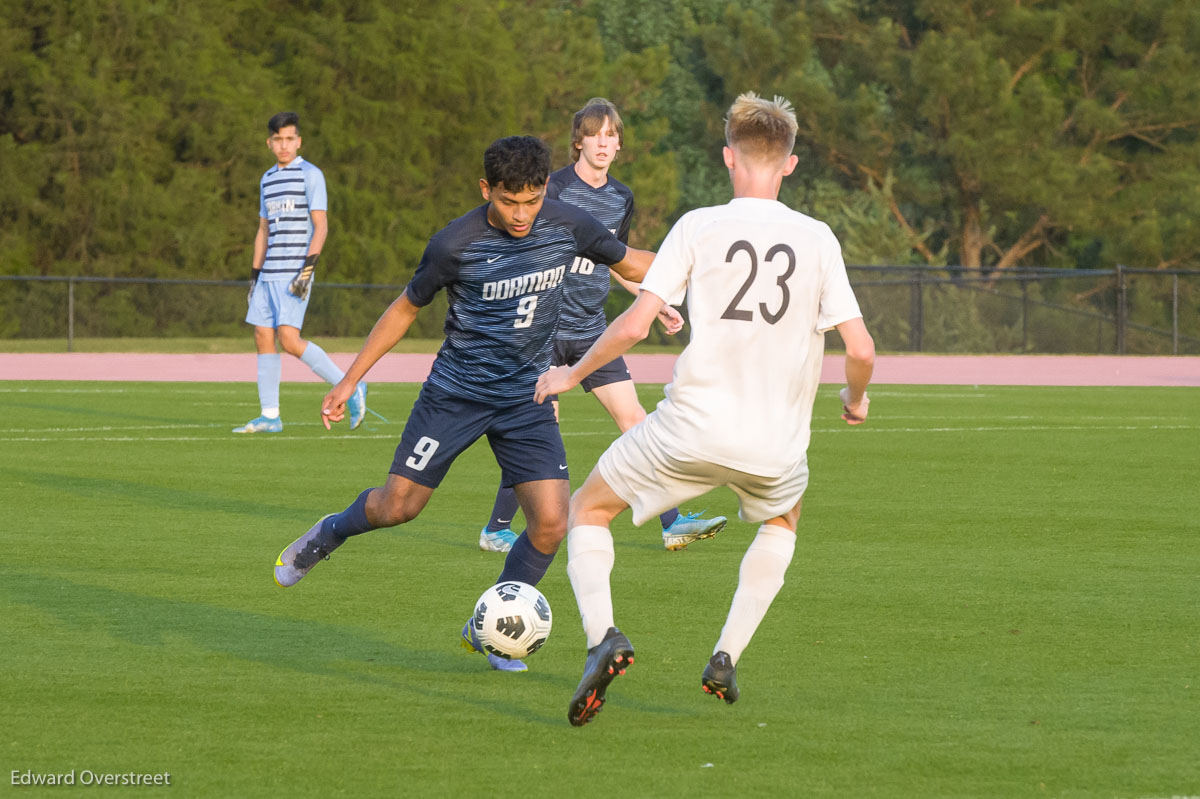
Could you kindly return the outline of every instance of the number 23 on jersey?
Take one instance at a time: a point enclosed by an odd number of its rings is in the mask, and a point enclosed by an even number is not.
[[[755,317],[754,307],[744,308],[740,306],[756,278],[759,260],[757,252],[751,244],[744,240],[738,240],[732,244],[726,255],[726,263],[747,263],[749,268],[746,278],[722,314],[720,318],[738,321],[753,321]],[[766,302],[759,302],[757,309],[765,321],[773,325],[780,321],[788,309],[790,301],[790,292],[786,281],[792,276],[796,266],[796,255],[790,246],[781,243],[773,246],[767,250],[764,261],[778,270],[786,262],[786,270],[779,274],[776,280],[780,297],[777,306],[773,311]],[[744,254],[745,258],[738,258],[739,254]]]

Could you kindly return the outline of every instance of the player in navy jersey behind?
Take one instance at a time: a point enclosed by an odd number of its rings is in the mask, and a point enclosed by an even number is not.
[[[298,358],[327,383],[336,384],[345,376],[320,346],[299,337],[308,304],[314,271],[327,236],[327,197],[323,172],[297,154],[302,144],[297,113],[281,111],[268,121],[268,145],[278,161],[260,180],[259,226],[255,238],[246,323],[253,325],[257,352],[257,378],[261,415],[232,430],[236,433],[280,433],[283,428],[279,406],[281,358],[276,349],[276,337],[285,351]],[[350,401],[351,430],[361,423],[365,410],[366,383],[360,384]]]
[[[379,319],[345,376],[324,398],[321,411],[326,427],[344,418],[347,401],[369,369],[405,335],[420,308],[430,303],[438,290],[445,289],[450,300],[444,326],[446,337],[405,426],[384,486],[364,490],[346,510],[323,518],[278,556],[274,577],[281,586],[292,586],[352,535],[409,522],[418,516],[458,455],[485,434],[501,469],[504,486],[513,486],[529,526],[510,549],[497,582],[517,581],[536,586],[550,565],[566,531],[569,485],[565,452],[553,408],[533,402],[537,377],[550,367],[551,344],[561,308],[566,271],[578,256],[609,264],[629,280],[640,281],[654,254],[627,247],[590,215],[570,205],[545,198],[550,162],[549,147],[534,137],[513,137],[497,140],[485,151],[481,192],[487,203],[456,219],[431,238],[410,283]],[[525,671],[524,664],[485,653],[494,670]],[[483,653],[468,621],[461,634],[467,648]]]
[[[608,173],[623,143],[623,123],[615,106],[605,98],[592,98],[573,118],[571,152],[573,163],[552,173],[547,184],[547,196],[576,206],[590,213],[622,241],[627,243],[634,210],[634,198],[631,190]],[[573,261],[567,273],[552,362],[555,366],[575,364],[607,326],[604,308],[611,284],[609,266],[580,257]],[[584,390],[593,394],[624,433],[646,417],[623,357],[619,357],[594,372],[582,382]],[[660,514],[664,546],[669,550],[682,550],[692,541],[711,537],[725,527],[726,517],[702,518],[702,513],[682,514],[675,507]],[[507,552],[517,536],[510,526],[519,506],[514,491],[502,485],[498,490],[490,521],[480,532],[479,547],[485,551]],[[679,331],[683,319],[673,307],[665,305],[659,317],[670,335]],[[614,272],[612,276],[636,297],[639,288]]]

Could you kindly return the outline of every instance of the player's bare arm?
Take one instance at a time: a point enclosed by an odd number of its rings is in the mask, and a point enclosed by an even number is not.
[[[259,223],[255,238],[254,245],[252,265],[252,269],[256,271],[260,271],[264,264],[269,238],[269,220],[263,217],[259,217]]]
[[[343,378],[323,399],[320,417],[328,430],[330,423],[340,421],[345,415],[345,404],[354,392],[358,383],[381,357],[392,349],[406,334],[420,309],[407,298],[406,292],[402,292],[400,296],[386,309],[374,326],[357,356]]]
[[[309,255],[321,253],[328,234],[328,229],[327,212],[323,210],[312,210],[310,214],[313,230],[312,238],[309,245],[308,252]]]
[[[546,398],[569,390],[598,368],[622,355],[638,342],[646,338],[654,321],[665,304],[663,299],[648,291],[641,291],[632,305],[612,322],[603,333],[575,365],[556,367],[545,373],[539,378],[535,391],[535,402],[542,403]]]
[[[255,287],[261,275],[261,270],[265,260],[269,237],[269,221],[265,218],[259,216],[259,223],[254,242],[252,265],[249,282],[249,288],[247,296],[247,303],[251,301]]]
[[[635,283],[640,283],[654,260],[655,253],[630,247],[627,247],[626,255],[620,262],[610,265],[610,270],[626,280]]]
[[[674,307],[665,304],[657,317],[668,335],[675,335],[682,329],[684,322],[682,315]],[[616,273],[612,273],[613,279],[626,290],[636,298],[640,291],[640,284],[627,280]]]
[[[840,393],[843,406],[842,418],[850,425],[862,424],[867,419],[869,401],[866,390],[872,376],[875,357],[874,343],[861,316],[835,326],[846,347],[845,370],[847,385]]]
[[[303,266],[298,274],[289,285],[289,292],[303,300],[307,300],[311,289],[314,274],[327,234],[328,229],[326,212],[322,210],[313,210],[311,214],[313,229],[313,234]]]

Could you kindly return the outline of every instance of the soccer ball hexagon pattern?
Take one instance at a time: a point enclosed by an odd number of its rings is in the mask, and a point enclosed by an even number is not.
[[[533,586],[519,582],[503,582],[489,587],[477,601],[471,622],[481,644],[487,652],[508,659],[521,659],[535,653],[547,640],[552,626],[552,615],[549,603],[541,592]]]

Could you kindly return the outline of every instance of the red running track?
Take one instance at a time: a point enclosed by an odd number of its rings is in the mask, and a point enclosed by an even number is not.
[[[873,384],[1079,386],[1200,386],[1200,356],[924,355],[878,355]],[[0,353],[0,380],[23,381],[46,380],[255,382],[256,368],[254,354],[188,354]],[[427,375],[434,358],[432,354],[391,354],[380,360],[367,376],[370,382],[422,382]],[[646,383],[669,383],[675,355],[659,354],[626,356],[634,380]],[[297,382],[320,382],[317,377],[294,357],[283,356],[283,380]],[[826,355],[821,382],[843,383],[843,358],[839,355]],[[347,368],[355,356],[343,353],[330,355],[341,368]]]

